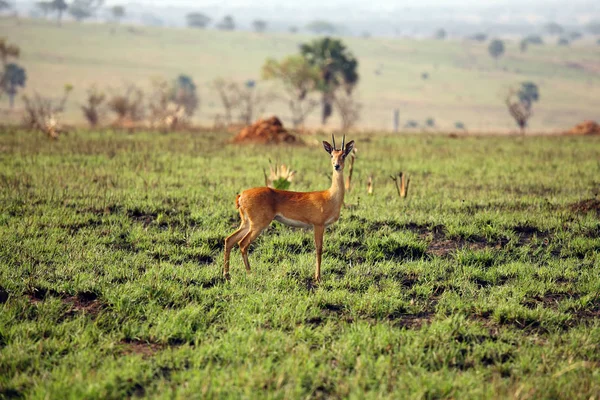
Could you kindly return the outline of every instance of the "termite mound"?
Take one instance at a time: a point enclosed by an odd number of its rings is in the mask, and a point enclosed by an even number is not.
[[[254,124],[244,127],[233,140],[234,143],[250,143],[273,144],[301,144],[301,142],[298,138],[287,131],[278,117],[273,116],[267,119],[259,119]]]

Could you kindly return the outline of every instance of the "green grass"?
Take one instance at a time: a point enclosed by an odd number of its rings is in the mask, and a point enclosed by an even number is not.
[[[535,104],[530,126],[533,131],[563,131],[586,119],[598,119],[597,100],[600,96],[600,55],[595,44],[589,41],[580,41],[570,47],[552,45],[531,46],[525,54],[518,50],[518,41],[508,41],[506,53],[496,64],[487,53],[487,44],[455,40],[449,41],[371,38],[342,38],[359,60],[360,83],[355,94],[363,105],[360,128],[392,130],[393,110],[399,107],[402,126],[409,120],[417,120],[422,127],[427,118],[435,118],[437,129],[453,131],[455,122],[462,121],[469,130],[491,132],[516,130],[516,126],[507,111],[503,100],[509,88],[517,86],[524,81],[533,81],[540,86],[541,101]],[[260,79],[260,69],[267,57],[279,58],[298,52],[298,45],[314,38],[306,35],[278,34],[258,34],[246,32],[140,27],[133,34],[124,25],[112,36],[108,25],[67,23],[61,28],[48,21],[23,20],[18,26],[13,19],[0,19],[0,35],[21,46],[22,56],[20,62],[28,72],[27,93],[36,91],[49,96],[59,96],[65,83],[73,84],[75,89],[69,101],[65,118],[69,121],[83,123],[83,116],[80,107],[90,86],[119,88],[126,82],[134,82],[148,90],[152,77],[171,79],[182,73],[190,75],[198,83],[201,102],[197,122],[210,125],[223,111],[217,94],[209,85],[215,78],[221,77],[239,80]],[[274,99],[265,110],[265,115],[278,114],[286,124],[291,124],[286,103]],[[310,125],[319,126],[319,113],[315,111],[309,120]],[[429,72],[429,79],[421,80],[422,72]],[[340,123],[334,118],[329,125],[337,127]],[[112,122],[115,117],[109,117],[104,123]],[[263,88],[269,84],[258,83]]]
[[[34,133],[3,129],[0,142],[0,397],[50,398],[197,397],[294,398],[596,398],[600,392],[600,198],[600,138],[536,137],[451,138],[436,136],[354,136],[358,150],[353,187],[339,221],[325,232],[322,285],[313,285],[314,253],[311,231],[296,230],[274,223],[251,247],[252,274],[247,277],[237,247],[232,253],[231,283],[221,280],[223,239],[239,225],[233,198],[242,189],[262,184],[269,157],[292,166],[298,173],[292,190],[315,190],[329,187],[329,160],[316,137],[306,137],[307,147],[246,147],[226,144],[227,135],[75,132],[53,143]],[[402,170],[412,177],[408,200],[399,200],[389,175]],[[375,196],[366,196],[366,179],[374,173]]]

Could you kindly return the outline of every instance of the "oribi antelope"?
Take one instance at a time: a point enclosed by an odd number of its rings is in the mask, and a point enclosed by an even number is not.
[[[345,159],[350,153],[354,146],[354,141],[345,144],[345,135],[343,139],[341,149],[336,149],[334,136],[332,135],[333,145],[323,140],[324,149],[330,154],[333,173],[331,187],[327,190],[311,192],[296,192],[280,190],[267,187],[259,187],[246,190],[236,197],[235,204],[240,213],[241,225],[237,230],[225,239],[224,262],[223,274],[226,280],[230,278],[229,269],[230,252],[236,243],[239,245],[247,273],[251,271],[248,256],[248,249],[250,245],[273,220],[294,227],[313,228],[316,253],[316,264],[315,279],[318,283],[321,279],[321,264],[324,229],[338,220],[344,197],[344,183],[343,172]]]

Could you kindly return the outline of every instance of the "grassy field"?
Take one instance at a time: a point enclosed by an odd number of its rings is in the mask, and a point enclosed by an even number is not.
[[[348,193],[340,221],[325,232],[323,284],[313,285],[314,253],[311,231],[296,230],[274,223],[253,245],[250,256],[254,274],[246,276],[238,249],[232,253],[232,281],[221,280],[223,238],[238,227],[238,216],[232,201],[241,189],[262,185],[269,158],[291,165],[299,173],[291,189],[304,191],[325,188],[330,184],[330,160],[318,142],[326,137],[307,137],[305,147],[245,147],[227,144],[225,134],[134,134],[77,132],[52,143],[37,134],[5,129],[0,135],[0,398],[115,398],[144,396],[170,398],[211,397],[260,398],[531,398],[597,399],[600,394],[600,138],[566,137],[516,137],[354,136],[358,151],[352,192]],[[410,198],[400,201],[388,176],[401,170],[411,174]],[[366,177],[375,174],[375,196],[366,196]]]
[[[506,53],[496,64],[487,53],[487,44],[456,40],[447,41],[371,38],[343,38],[345,42],[358,59],[361,79],[356,95],[363,105],[360,127],[366,129],[391,130],[393,109],[400,109],[402,126],[409,120],[416,120],[422,127],[427,118],[434,118],[438,129],[446,131],[454,129],[454,123],[461,120],[470,131],[514,131],[515,126],[504,105],[503,99],[509,89],[524,81],[533,81],[540,86],[541,102],[535,106],[530,128],[535,131],[563,131],[585,119],[598,119],[598,100],[600,96],[600,48],[589,38],[570,47],[560,47],[552,43],[542,46],[531,46],[525,54],[520,52],[516,41],[507,43]],[[245,32],[139,27],[120,27],[115,35],[110,34],[110,27],[105,25],[67,23],[61,29],[51,22],[24,20],[18,26],[13,19],[0,19],[0,35],[22,47],[22,61],[28,72],[27,91],[57,96],[65,83],[73,84],[75,89],[68,105],[66,117],[71,122],[83,122],[80,106],[90,85],[118,88],[131,81],[148,89],[151,77],[174,78],[181,73],[188,74],[198,83],[201,102],[197,122],[212,124],[217,114],[223,114],[218,95],[209,85],[217,76],[239,80],[260,79],[260,69],[267,57],[279,58],[298,52],[298,45],[315,37],[287,34],[257,34]],[[290,124],[286,103],[274,100],[265,111],[265,115],[277,114]],[[318,125],[319,114],[315,112],[308,124]],[[420,79],[423,72],[429,73],[429,80]],[[258,83],[260,88],[271,87],[265,83]],[[339,123],[334,119],[330,124],[337,127]],[[4,98],[2,107],[8,107]]]

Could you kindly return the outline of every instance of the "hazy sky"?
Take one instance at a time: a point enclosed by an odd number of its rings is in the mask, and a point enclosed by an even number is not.
[[[376,2],[369,0],[329,0],[325,2],[322,0],[304,0],[300,3],[296,0],[260,0],[260,7],[269,6],[291,8],[296,8],[300,6],[310,6],[308,7],[327,6],[329,7],[335,4],[346,5],[351,5],[369,9],[382,7],[387,8],[397,8],[423,6],[454,7],[478,7],[506,5],[514,5],[523,4],[523,0],[500,0],[489,2],[478,0],[404,0],[400,2],[397,0],[379,0]],[[129,3],[135,3],[146,4],[156,6],[181,6],[198,8],[207,7],[243,7],[256,6],[256,0],[228,0],[224,1],[212,0],[201,1],[193,0],[170,0],[166,2],[163,0],[133,0]],[[538,4],[571,4],[575,2],[581,4],[587,3],[592,4],[596,1],[576,0],[528,0],[527,4],[535,3]],[[123,3],[129,2],[127,1],[110,0],[106,2],[110,4]]]

